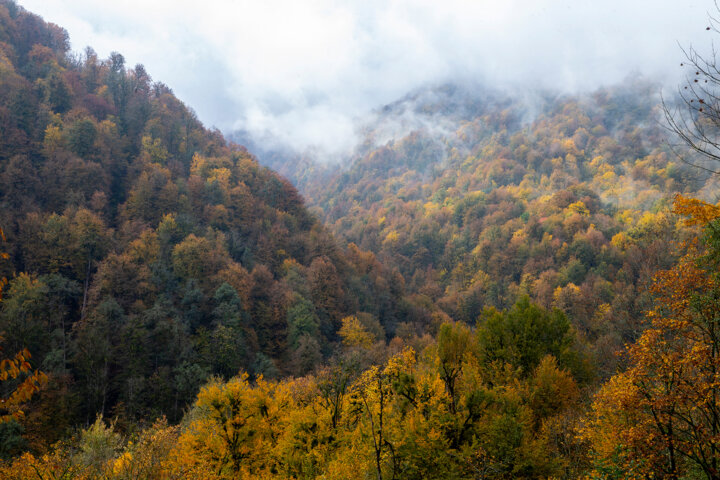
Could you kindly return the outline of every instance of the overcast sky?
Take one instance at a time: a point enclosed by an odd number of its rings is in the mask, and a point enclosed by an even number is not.
[[[353,140],[354,120],[420,86],[456,80],[481,80],[493,85],[560,88],[575,91],[620,82],[634,72],[665,82],[671,88],[680,80],[682,55],[678,45],[708,48],[716,33],[704,31],[713,7],[712,0],[359,0],[355,1],[291,0],[18,0],[19,4],[68,30],[74,51],[91,45],[103,59],[116,50],[124,55],[130,67],[142,62],[154,79],[168,84],[176,94],[196,111],[203,122],[227,132],[241,128],[257,134],[268,132],[297,148],[317,145],[333,151],[348,148]]]

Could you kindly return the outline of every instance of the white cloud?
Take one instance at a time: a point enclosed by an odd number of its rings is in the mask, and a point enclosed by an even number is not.
[[[170,85],[180,97],[196,110],[203,121],[227,131],[240,127],[256,135],[270,134],[295,147],[319,146],[332,152],[347,148],[353,142],[353,119],[422,85],[462,79],[484,80],[491,84],[529,88],[592,89],[602,84],[617,83],[635,71],[673,85],[679,82],[681,53],[677,44],[709,46],[713,33],[704,31],[712,1],[580,0],[364,0],[350,1],[314,0],[127,0],[120,2],[89,0],[19,0],[20,5],[68,29],[74,50],[90,45],[104,58],[112,51],[120,51],[131,65],[142,62],[153,77]]]

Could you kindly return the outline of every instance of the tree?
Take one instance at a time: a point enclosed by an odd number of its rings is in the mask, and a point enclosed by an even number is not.
[[[678,196],[675,202],[675,212],[690,216],[688,223],[703,226],[703,234],[688,241],[686,254],[674,268],[657,273],[652,289],[657,306],[646,314],[649,325],[639,339],[628,350],[629,369],[615,376],[602,388],[594,403],[592,423],[587,436],[593,442],[600,467],[649,475],[653,473],[676,479],[690,472],[701,472],[709,479],[720,479],[720,324],[717,319],[720,308],[720,274],[717,267],[720,260],[720,207]]]
[[[522,369],[523,375],[529,375],[537,366],[545,355],[553,355],[563,367],[569,368],[576,377],[586,380],[591,376],[587,363],[575,348],[575,333],[564,313],[559,310],[547,311],[531,303],[527,297],[522,297],[509,311],[499,312],[492,308],[486,310],[480,320],[477,333],[482,353],[486,362],[500,361]]]
[[[5,386],[1,384],[7,382],[11,385],[9,393],[4,396],[0,396],[0,423],[23,417],[22,405],[28,401],[47,381],[47,376],[38,370],[33,371],[29,361],[32,355],[25,347],[13,356],[7,357],[2,356],[2,346],[0,346],[0,387]],[[7,281],[3,276],[0,280],[0,303],[2,299],[2,290]],[[9,258],[8,254],[0,251],[0,260]],[[5,241],[4,231],[0,228],[0,240]],[[12,380],[19,380],[19,384],[13,385]],[[0,344],[4,338],[0,336]]]
[[[343,345],[349,348],[356,347],[367,349],[371,347],[375,340],[370,332],[361,323],[357,316],[353,315],[348,317],[343,318],[341,322],[342,326],[338,332],[342,340]]]
[[[3,333],[5,346],[12,351],[17,351],[27,348],[34,352],[42,358],[47,354],[49,349],[48,326],[48,291],[47,286],[36,278],[25,273],[21,273],[8,282],[8,286],[5,290],[3,301],[0,310],[0,329]]]
[[[319,322],[312,303],[296,293],[294,303],[288,308],[287,313],[288,337],[288,344],[295,349],[298,345],[300,338],[306,335],[316,338],[319,336],[318,326]]]
[[[9,395],[0,398],[0,423],[15,419],[22,418],[24,414],[22,405],[29,401],[35,393],[39,391],[43,384],[47,383],[47,376],[38,370],[33,371],[29,362],[31,355],[27,349],[23,349],[14,356],[0,359],[0,382],[6,382],[17,379],[22,379],[19,384],[12,389]],[[2,349],[0,346],[0,354],[2,354]]]
[[[677,152],[678,157],[684,162],[712,174],[720,174],[720,67],[714,48],[711,55],[707,56],[692,48],[682,50],[687,60],[679,65],[688,72],[684,84],[678,88],[678,104],[667,102],[663,99],[663,111],[669,130],[679,137],[680,142],[700,156],[688,158]],[[710,25],[705,29],[720,34],[720,24],[717,19],[710,17]],[[720,10],[716,2],[716,8]]]
[[[392,404],[396,394],[394,384],[400,373],[415,362],[415,355],[411,348],[406,350],[393,357],[383,366],[374,365],[363,372],[351,387],[349,399],[349,406],[356,419],[360,441],[359,450],[369,452],[361,455],[371,458],[377,480],[385,478],[396,478],[398,466],[397,450],[392,437],[392,423],[393,417]]]
[[[73,152],[80,157],[85,158],[93,151],[93,147],[97,134],[97,130],[92,120],[88,118],[82,118],[71,125],[69,130],[68,141],[70,147]]]
[[[73,345],[74,354],[73,358],[74,368],[77,373],[79,383],[85,390],[88,420],[97,413],[104,414],[106,409],[113,365],[115,358],[116,345],[114,333],[120,330],[125,323],[125,316],[122,308],[113,298],[107,298],[101,303],[83,319],[74,325],[75,339]]]
[[[341,322],[344,298],[341,282],[336,269],[330,258],[322,256],[313,259],[308,270],[308,281],[310,286],[312,301],[315,307],[319,322],[320,333],[327,339],[334,339]]]
[[[258,379],[253,387],[249,384],[247,373],[223,383],[215,379],[201,389],[194,407],[193,420],[178,439],[176,465],[185,478],[209,478],[197,472],[212,469],[219,478],[269,478],[269,472],[278,470],[273,450],[279,437],[286,427],[285,412],[294,406],[287,386]]]
[[[444,323],[440,328],[437,339],[438,347],[438,363],[440,377],[443,381],[445,385],[446,391],[450,399],[450,410],[452,414],[456,414],[457,399],[456,382],[462,371],[462,366],[466,356],[473,348],[471,332],[467,327],[460,323],[454,324],[448,323]]]

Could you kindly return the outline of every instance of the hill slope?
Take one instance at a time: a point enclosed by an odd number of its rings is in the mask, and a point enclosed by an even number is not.
[[[242,147],[228,143],[219,132],[204,128],[195,116],[163,83],[154,82],[141,65],[128,69],[120,53],[102,61],[90,48],[77,57],[69,52],[67,32],[8,1],[0,1],[0,224],[6,232],[10,261],[2,264],[0,273],[11,278],[0,311],[0,324],[6,352],[28,347],[36,363],[54,379],[38,410],[58,423],[45,438],[62,433],[62,426],[92,419],[100,411],[133,417],[165,414],[176,421],[199,386],[211,375],[232,376],[243,370],[267,376],[306,372],[334,351],[341,317],[363,311],[365,320],[391,328],[404,315],[399,308],[403,281],[392,281],[393,273],[356,248],[344,251],[307,210],[293,185],[261,165]]]
[[[487,305],[506,309],[525,293],[545,308],[557,307],[569,314],[575,326],[594,343],[610,374],[615,352],[638,335],[643,310],[649,307],[646,285],[655,271],[673,264],[672,239],[680,235],[667,207],[675,192],[712,196],[718,181],[684,165],[667,148],[658,115],[656,87],[640,82],[577,96],[544,95],[515,99],[498,92],[449,86],[418,92],[382,109],[365,128],[366,139],[346,166],[338,167],[319,182],[309,174],[295,179],[335,235],[375,253],[381,261],[398,268],[405,277],[409,291],[441,306],[452,318],[473,324]],[[416,325],[418,332],[429,326]]]

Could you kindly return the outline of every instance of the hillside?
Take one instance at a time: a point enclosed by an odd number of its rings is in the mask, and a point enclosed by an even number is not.
[[[118,52],[103,60],[90,48],[79,54],[70,52],[67,32],[7,0],[0,0],[0,479],[357,479],[718,478],[720,407],[720,208],[717,175],[686,165],[668,145],[656,86],[639,80],[578,95],[526,91],[513,93],[471,84],[421,88],[374,112],[357,128],[361,141],[342,163],[324,163],[310,151],[300,154],[236,133],[248,149],[203,126],[191,109],[140,65],[130,68]],[[710,149],[720,129],[719,79],[690,57],[693,72],[682,118]],[[698,165],[711,153],[683,159]]]
[[[166,85],[153,81],[141,64],[129,69],[120,53],[102,60],[89,48],[79,56],[69,53],[67,32],[7,1],[0,2],[0,224],[5,231],[10,261],[3,261],[0,276],[9,278],[0,314],[5,351],[31,350],[35,364],[52,377],[38,409],[46,418],[35,418],[49,440],[77,422],[92,420],[98,412],[127,419],[163,415],[176,422],[199,387],[212,375],[229,377],[241,370],[268,377],[305,373],[334,352],[341,318],[362,311],[369,322],[392,329],[401,318],[402,281],[394,281],[393,273],[356,248],[345,250],[309,212],[293,185],[261,165],[245,148],[227,142],[217,130],[207,130]]]
[[[408,291],[440,306],[451,318],[473,324],[485,307],[509,308],[523,294],[546,308],[559,308],[568,314],[576,328],[598,348],[598,358],[606,372],[613,372],[613,352],[638,336],[643,311],[650,306],[647,285],[655,271],[673,265],[672,242],[682,234],[667,208],[676,192],[716,198],[717,179],[685,165],[667,146],[659,112],[659,99],[655,85],[639,82],[575,96],[540,95],[515,98],[498,92],[449,86],[418,92],[382,109],[365,128],[365,140],[346,165],[319,167],[326,172],[319,182],[303,167],[304,178],[295,178],[303,193],[336,236],[375,253],[382,262],[398,268],[406,280]],[[420,332],[429,326],[415,325]]]

